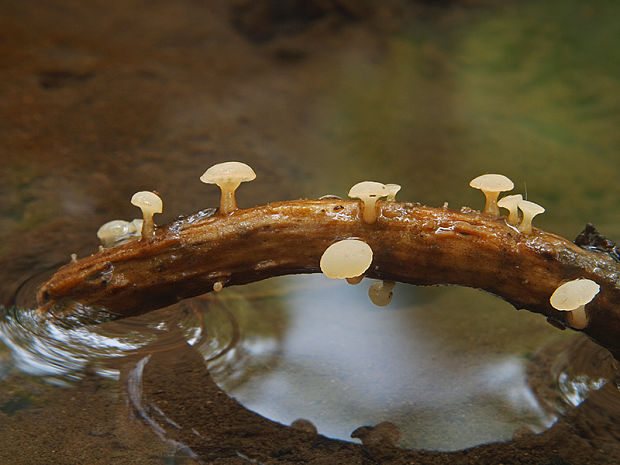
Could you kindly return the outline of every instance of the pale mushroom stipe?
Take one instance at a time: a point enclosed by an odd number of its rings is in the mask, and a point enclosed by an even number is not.
[[[256,175],[252,168],[245,163],[234,161],[216,164],[212,166],[204,172],[200,179],[203,183],[212,184],[216,184],[221,190],[219,213],[223,214],[227,214],[237,209],[237,205],[235,196],[235,192],[242,182],[247,182],[255,179]]]
[[[514,188],[513,182],[505,176],[500,174],[485,174],[472,179],[469,185],[473,188],[481,190],[485,196],[486,201],[483,213],[498,217],[500,214],[497,202],[497,198],[501,192],[509,191]]]
[[[162,213],[163,209],[163,204],[161,198],[153,192],[147,191],[139,191],[134,194],[131,199],[131,203],[141,209],[143,214],[143,222],[141,230],[141,239],[147,239],[153,237],[154,229],[153,215],[157,213]]]

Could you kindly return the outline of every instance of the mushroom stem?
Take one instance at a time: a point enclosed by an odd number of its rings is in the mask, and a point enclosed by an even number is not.
[[[577,329],[585,329],[588,325],[588,318],[585,309],[585,304],[576,309],[568,312],[567,321],[572,328]]]
[[[532,222],[533,218],[536,214],[532,212],[528,211],[523,211],[523,217],[521,222],[518,227],[519,231],[525,234],[530,234],[532,231]]]
[[[362,215],[362,219],[364,223],[368,224],[372,224],[376,222],[377,218],[376,205],[378,197],[371,197],[366,199],[362,200],[362,208],[363,210]]]
[[[218,184],[221,190],[220,205],[219,212],[223,214],[227,214],[237,209],[237,205],[236,201],[235,194],[236,189],[240,186],[240,182],[228,182],[224,183]]]
[[[483,213],[495,216],[499,216],[500,214],[499,208],[497,204],[497,200],[500,192],[488,191],[484,190],[483,192],[486,199],[486,203],[484,208]]]
[[[142,239],[147,239],[153,236],[154,230],[153,212],[149,212],[143,209],[143,223],[142,227],[141,234]]]

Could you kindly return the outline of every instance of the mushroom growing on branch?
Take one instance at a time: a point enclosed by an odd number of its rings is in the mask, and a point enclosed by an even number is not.
[[[162,213],[163,209],[163,204],[161,198],[155,193],[148,191],[139,191],[132,196],[131,203],[141,209],[143,214],[143,221],[141,235],[142,239],[147,239],[153,236],[154,228],[153,216],[157,213]]]
[[[514,185],[512,181],[504,175],[496,174],[485,174],[472,179],[469,185],[474,188],[482,191],[485,196],[486,200],[485,206],[482,212],[494,216],[498,217],[500,213],[498,208],[497,199],[500,193],[505,191],[509,191],[513,189]]]
[[[221,190],[221,196],[219,210],[220,214],[227,214],[237,209],[235,194],[236,190],[242,182],[252,181],[257,177],[251,167],[244,163],[235,161],[231,161],[214,165],[204,172],[200,179],[203,183],[210,184],[216,184]]]
[[[373,255],[372,249],[365,241],[354,239],[339,241],[329,246],[324,252],[320,260],[320,270],[328,277],[334,279],[339,279],[354,278],[362,275],[369,267],[372,261]]]
[[[523,200],[521,193],[520,194],[512,195],[505,196],[496,203],[500,208],[504,208],[509,210],[509,215],[507,219],[508,224],[515,226],[518,224],[519,217],[518,210],[518,203]]]
[[[518,208],[523,212],[523,217],[521,222],[518,228],[522,233],[526,234],[530,234],[532,231],[532,219],[537,215],[545,212],[545,208],[533,202],[525,200],[518,201]]]
[[[362,219],[364,223],[371,224],[375,222],[377,218],[376,207],[377,200],[388,195],[389,194],[388,190],[384,184],[372,181],[363,181],[352,186],[348,194],[349,198],[356,198],[362,200]]]
[[[401,186],[397,184],[386,184],[385,186],[387,190],[387,196],[386,200],[389,201],[395,201],[396,197],[396,194],[401,190]]]
[[[369,288],[368,294],[371,301],[374,305],[379,306],[387,306],[391,301],[393,294],[393,289],[395,285],[395,281],[379,281],[372,284]]]
[[[557,310],[569,312],[567,316],[567,320],[571,327],[575,329],[583,329],[587,327],[588,323],[588,319],[585,310],[585,305],[593,300],[600,290],[600,286],[595,282],[589,279],[576,279],[560,285],[550,297],[550,305]]]

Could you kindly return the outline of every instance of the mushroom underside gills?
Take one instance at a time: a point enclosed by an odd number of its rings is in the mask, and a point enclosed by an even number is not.
[[[344,238],[357,238],[368,244],[374,253],[372,265],[365,273],[367,277],[422,285],[439,284],[456,284],[483,289],[502,297],[518,308],[529,309],[563,325],[567,318],[549,304],[549,297],[568,277],[589,277],[601,285],[600,296],[588,305],[589,323],[584,332],[616,355],[620,354],[620,290],[615,278],[620,272],[620,264],[605,254],[582,249],[564,238],[538,230],[528,235],[517,234],[502,218],[494,218],[472,211],[460,212],[396,202],[382,202],[382,215],[372,227],[360,221],[357,201],[327,199],[282,202],[236,211],[228,215],[207,215],[178,220],[170,225],[159,227],[148,241],[133,242],[103,250],[64,266],[38,291],[40,310],[62,318],[62,302],[72,299],[86,306],[104,308],[120,317],[138,314],[213,290],[214,276],[227,276],[226,286],[242,284],[284,274],[319,272],[319,260],[328,246]]]

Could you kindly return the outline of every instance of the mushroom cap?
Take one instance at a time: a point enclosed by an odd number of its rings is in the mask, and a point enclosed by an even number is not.
[[[231,182],[236,182],[240,183],[254,180],[256,178],[256,174],[251,167],[244,163],[236,161],[230,161],[217,164],[212,166],[204,172],[200,179],[203,183],[220,185]]]
[[[387,195],[390,196],[394,196],[401,190],[401,186],[397,184],[386,184],[385,186],[387,191]]]
[[[514,188],[513,182],[505,176],[500,174],[484,174],[471,180],[469,185],[474,188],[491,192],[500,192],[509,191]]]
[[[370,266],[373,256],[372,250],[368,244],[360,240],[354,239],[348,239],[339,241],[329,246],[324,252],[320,260],[320,267],[323,273],[330,278],[339,279],[352,278],[362,275]]]
[[[132,223],[122,220],[113,220],[104,224],[99,228],[97,232],[97,236],[101,241],[105,243],[112,242],[118,238],[122,237],[135,232],[135,227]]]
[[[588,279],[576,279],[560,285],[550,297],[550,303],[556,310],[565,311],[572,311],[590,302],[598,293],[601,287],[595,282]]]
[[[144,211],[154,213],[162,213],[163,204],[161,198],[153,192],[147,191],[139,191],[134,194],[131,199],[131,204],[140,208]]]
[[[528,214],[536,215],[545,212],[545,208],[533,202],[525,200],[520,200],[517,204],[518,208],[522,210],[525,213],[530,213]]]
[[[349,198],[360,198],[358,199],[375,198],[384,197],[388,195],[388,191],[387,186],[383,184],[378,182],[370,181],[362,181],[352,186],[348,194]]]
[[[521,193],[514,195],[508,195],[503,197],[497,202],[498,206],[507,209],[512,210],[516,208],[519,202],[523,200]]]

